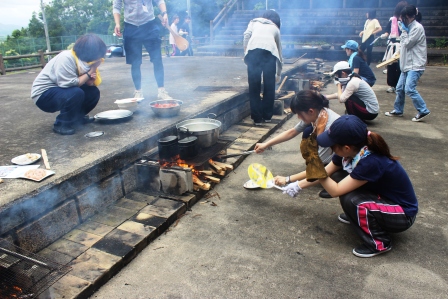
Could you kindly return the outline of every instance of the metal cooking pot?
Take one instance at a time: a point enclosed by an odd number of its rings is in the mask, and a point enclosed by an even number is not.
[[[193,158],[198,154],[197,137],[193,136],[192,136],[184,138],[178,141],[179,153],[180,159],[185,160]]]
[[[174,157],[179,154],[178,140],[177,136],[168,136],[159,139],[158,142],[159,158],[163,160],[170,159]]]
[[[210,118],[210,114],[216,117],[216,114],[210,113],[208,118],[196,118],[183,121],[176,125],[179,135],[181,140],[182,139],[189,136],[196,136],[198,146],[202,148],[205,147],[209,147],[215,144],[218,140],[221,126],[222,125],[220,121]]]

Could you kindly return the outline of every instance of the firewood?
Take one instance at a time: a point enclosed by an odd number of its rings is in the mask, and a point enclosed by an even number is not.
[[[196,175],[192,175],[193,183],[197,185],[203,190],[209,190],[211,186],[210,185],[209,183],[206,183],[200,180]]]
[[[228,170],[232,170],[234,169],[232,165],[220,162],[214,161],[215,164],[222,168],[224,168]]]
[[[210,170],[203,170],[201,171],[197,171],[201,174],[207,175],[211,175],[214,173]]]
[[[204,176],[205,178],[215,183],[220,183],[220,179],[212,176],[211,175],[208,175]]]
[[[209,163],[216,171],[221,172],[223,170],[222,167],[221,167],[215,163],[216,162],[210,159],[209,162]]]
[[[221,176],[225,176],[226,172],[225,170],[219,171],[214,170],[212,171],[214,175],[215,174]]]

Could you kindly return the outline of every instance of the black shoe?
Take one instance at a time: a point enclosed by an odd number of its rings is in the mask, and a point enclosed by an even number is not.
[[[82,119],[82,124],[86,124],[93,123],[95,120],[95,118],[93,117],[88,116],[90,115],[85,115]]]
[[[350,222],[345,213],[343,213],[339,215],[338,218],[339,221],[345,224],[350,224]]]
[[[53,131],[61,135],[71,135],[75,133],[75,129],[68,125],[64,125],[60,124],[58,125],[54,125],[53,127]]]
[[[413,122],[418,122],[422,120],[424,118],[430,114],[430,112],[426,113],[419,113],[413,118],[412,119]]]
[[[356,256],[366,258],[372,257],[389,251],[392,249],[392,246],[390,246],[385,249],[381,251],[375,250],[368,248],[364,243],[356,248],[353,249],[352,253]]]
[[[334,198],[324,189],[319,192],[319,197],[324,198]]]

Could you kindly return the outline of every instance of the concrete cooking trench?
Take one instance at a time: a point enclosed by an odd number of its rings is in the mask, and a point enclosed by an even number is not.
[[[116,201],[135,188],[135,182],[131,181],[133,169],[132,165],[141,155],[157,145],[157,139],[168,134],[172,134],[176,123],[185,119],[195,117],[204,117],[210,112],[217,114],[225,132],[233,124],[242,122],[243,127],[230,134],[235,138],[238,133],[244,132],[251,128],[251,120],[246,118],[249,113],[246,91],[247,87],[246,67],[240,58],[210,57],[191,57],[184,59],[180,58],[164,59],[166,76],[165,85],[172,97],[185,101],[178,117],[162,119],[154,117],[148,103],[156,98],[156,88],[152,73],[152,66],[146,57],[142,69],[145,100],[140,104],[139,109],[129,121],[111,124],[97,123],[79,128],[76,134],[71,136],[56,135],[51,130],[55,114],[46,114],[37,109],[29,98],[30,87],[39,70],[1,76],[2,120],[0,127],[2,134],[2,149],[0,156],[3,165],[9,165],[12,157],[29,152],[40,153],[40,148],[45,148],[48,154],[51,168],[56,174],[39,183],[18,179],[6,179],[0,186],[0,236],[30,251],[54,256],[54,251],[45,247],[66,233],[77,234],[72,229]],[[102,96],[99,104],[91,114],[116,108],[113,100],[129,97],[133,92],[128,66],[124,65],[124,58],[107,59],[101,68],[103,83],[100,87]],[[279,125],[287,117],[283,115],[274,119],[273,123],[265,126],[255,135],[260,138]],[[97,242],[96,248],[108,250],[131,259],[136,250],[129,256],[126,251],[116,253],[118,246]],[[309,60],[302,60],[294,65],[285,64],[284,73],[291,75]],[[185,211],[185,207],[194,203],[194,196],[190,196],[176,211],[176,217]],[[107,212],[123,215],[120,207],[130,204],[122,201],[115,207],[108,208]],[[84,138],[85,134],[92,131],[104,131],[105,135],[92,139]],[[69,261],[69,257],[78,251],[66,248],[68,255],[57,260],[62,263]],[[87,241],[91,245],[98,240],[94,238]],[[217,87],[218,91],[209,91],[211,87]],[[95,197],[100,203],[90,203]],[[252,146],[258,140],[252,140]]]

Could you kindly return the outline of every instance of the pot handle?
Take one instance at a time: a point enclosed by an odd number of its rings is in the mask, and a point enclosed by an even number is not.
[[[188,128],[183,126],[179,126],[178,129],[179,132],[183,132],[187,134],[187,136],[191,135]]]
[[[206,116],[211,119],[214,119],[218,116],[214,113],[210,113]],[[212,116],[214,117],[210,117],[210,115]]]

